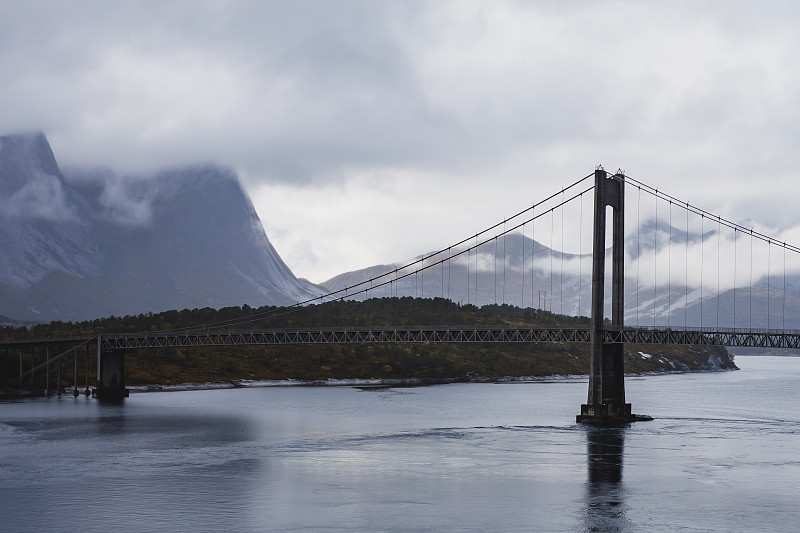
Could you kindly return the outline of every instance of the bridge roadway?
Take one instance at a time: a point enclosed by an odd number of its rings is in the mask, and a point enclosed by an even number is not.
[[[545,342],[590,343],[590,328],[545,328],[502,326],[428,326],[394,327],[374,327],[285,329],[239,331],[233,330],[203,330],[191,329],[179,331],[103,334],[99,336],[102,350],[131,350],[151,348],[300,344],[395,343],[540,343]],[[603,332],[603,342],[611,344],[623,343],[646,344],[709,345],[800,349],[800,330],[750,329],[732,328],[631,327],[617,328],[607,327]],[[0,343],[0,349],[58,346],[62,347],[89,343],[96,346],[98,335],[66,338],[19,340]]]
[[[143,348],[301,344],[384,343],[539,343],[543,342],[590,343],[590,328],[545,328],[494,326],[434,326],[430,327],[386,327],[287,329],[240,331],[221,330],[151,333],[101,335],[102,350],[133,350]],[[743,347],[800,348],[800,330],[760,330],[721,328],[646,328],[627,327],[604,329],[602,342],[611,343],[745,346]]]
[[[33,350],[40,347],[57,347],[61,353],[48,354],[46,360],[28,370],[9,382],[20,381],[72,354],[77,364],[78,348],[84,347],[87,364],[91,345],[97,350],[99,367],[101,353],[113,354],[133,350],[178,347],[367,343],[591,343],[591,328],[545,328],[494,326],[435,326],[431,327],[388,327],[285,329],[243,331],[223,330],[193,330],[113,334],[53,339],[19,340],[0,343],[0,349],[5,349],[6,356],[14,348]],[[639,344],[712,345],[800,349],[800,330],[752,330],[721,328],[708,329],[694,328],[663,328],[607,327],[603,332],[603,344],[634,343]],[[123,375],[123,358],[118,358],[116,371]]]

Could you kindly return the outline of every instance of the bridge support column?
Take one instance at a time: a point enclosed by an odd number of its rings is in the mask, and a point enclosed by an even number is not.
[[[98,367],[97,372],[98,380],[96,389],[93,392],[93,397],[104,401],[115,402],[119,402],[129,395],[129,390],[125,388],[124,369],[124,360],[125,352],[122,350],[102,350],[102,340],[98,335],[97,347]]]
[[[594,212],[591,330],[591,356],[588,401],[581,406],[581,412],[576,418],[577,422],[599,425],[617,425],[648,418],[631,414],[631,404],[625,402],[624,377],[624,345],[620,343],[604,343],[604,308],[606,207],[611,206],[613,210],[612,275],[612,311],[611,330],[621,330],[624,324],[624,177],[620,174],[609,177],[603,169],[595,171],[595,201]]]

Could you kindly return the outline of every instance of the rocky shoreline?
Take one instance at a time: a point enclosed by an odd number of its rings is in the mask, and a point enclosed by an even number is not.
[[[126,388],[133,394],[156,392],[172,392],[210,390],[220,390],[244,388],[291,387],[341,387],[374,388],[408,387],[427,386],[457,383],[538,383],[559,382],[588,383],[588,374],[576,375],[556,375],[545,376],[511,376],[491,377],[473,376],[446,378],[348,379],[304,380],[289,379],[283,380],[237,380],[196,383],[167,384],[130,385]],[[739,368],[718,368],[684,369],[627,373],[625,377],[632,377],[732,371]],[[24,388],[0,390],[0,400],[11,399],[46,397],[44,391]],[[77,395],[73,386],[66,386],[61,395],[70,396],[87,396],[85,388],[79,386]],[[57,396],[57,391],[51,391],[47,396]],[[89,386],[89,396],[95,386]]]

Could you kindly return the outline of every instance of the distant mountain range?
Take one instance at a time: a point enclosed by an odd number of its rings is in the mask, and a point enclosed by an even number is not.
[[[560,252],[519,233],[497,238],[446,263],[441,260],[462,251],[455,248],[426,261],[430,269],[404,277],[414,269],[402,267],[414,261],[375,266],[339,275],[319,285],[295,277],[271,245],[250,200],[232,171],[211,165],[176,169],[143,178],[121,177],[110,171],[75,171],[63,176],[44,134],[0,136],[0,312],[3,322],[72,320],[200,307],[288,305],[389,273],[358,298],[389,296],[441,297],[465,304],[507,304],[573,315],[590,315],[591,257]],[[800,278],[793,273],[778,281],[760,278],[716,294],[714,283],[701,287],[680,282],[638,283],[638,273],[626,266],[626,324],[700,326],[718,326],[736,327],[800,329]],[[647,219],[625,242],[629,260],[673,246],[679,250],[700,242],[701,235]],[[701,237],[716,243],[713,228]]]
[[[374,282],[361,287],[373,286],[370,297],[391,295],[446,298],[465,304],[504,304],[541,309],[559,314],[590,316],[592,254],[579,255],[563,253],[519,233],[513,233],[493,240],[456,259],[440,263],[449,254],[454,255],[462,250],[454,249],[426,260],[425,265],[433,265],[424,272],[402,277],[420,267],[420,262],[410,269],[403,266],[419,261],[420,257],[393,264],[379,265],[341,274],[319,285],[330,291],[337,291],[386,274]],[[646,326],[735,327],[746,328],[800,329],[800,280],[797,275],[787,275],[785,280],[786,292],[784,296],[783,278],[768,280],[762,277],[745,286],[720,291],[717,296],[715,281],[707,280],[703,289],[676,280],[669,284],[662,277],[654,290],[653,283],[637,283],[637,272],[628,265],[625,284],[625,324]],[[682,249],[687,241],[686,230],[659,223],[655,237],[656,223],[648,220],[624,245],[631,265],[639,254],[665,249],[671,238],[675,247]],[[610,316],[610,264],[607,264],[606,316]],[[713,232],[705,234],[706,242],[717,242]],[[700,236],[689,233],[687,242],[699,241]],[[638,244],[635,235],[643,236]]]
[[[19,320],[70,320],[188,308],[240,305],[288,305],[320,294],[321,289],[294,276],[271,245],[251,202],[232,171],[210,165],[166,171],[143,180],[117,176],[109,171],[73,173],[65,180],[44,134],[0,136],[0,314]]]

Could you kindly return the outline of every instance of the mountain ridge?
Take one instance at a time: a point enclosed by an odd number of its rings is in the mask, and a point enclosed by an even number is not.
[[[0,192],[11,201],[0,204],[0,304],[0,314],[19,320],[75,320],[106,316],[209,306],[250,305],[286,305],[318,295],[319,287],[295,277],[271,245],[251,201],[231,170],[212,165],[199,165],[162,171],[149,178],[120,177],[109,171],[74,171],[63,175],[43,133],[0,136]]]
[[[377,297],[399,295],[423,297],[442,297],[459,303],[476,305],[505,304],[526,308],[530,307],[572,316],[590,316],[592,260],[591,253],[581,254],[562,253],[519,233],[513,233],[482,245],[468,254],[463,254],[446,265],[442,256],[428,254],[430,267],[424,273],[412,274],[420,265],[419,256],[401,262],[372,266],[340,274],[319,284],[329,291],[338,291],[378,277],[369,295]],[[639,282],[635,271],[625,273],[625,324],[665,327],[719,327],[800,329],[800,281],[796,275],[788,275],[780,281],[755,278],[747,285],[721,289],[719,295],[708,284],[703,288],[674,281],[670,283],[660,280],[655,290],[650,280]],[[653,220],[643,222],[651,240],[643,239],[638,247],[635,233],[626,239],[626,257],[634,261],[646,248],[664,250],[669,240],[652,238]],[[685,229],[673,228],[673,243],[684,246],[687,239]],[[611,316],[610,286],[606,288],[605,315]],[[659,222],[660,231],[667,237],[670,233],[668,225]],[[689,233],[688,242],[699,241],[699,234]],[[462,249],[452,249],[447,252],[455,256]],[[562,257],[565,265],[564,272],[560,271]],[[606,252],[607,261],[611,256],[609,248]],[[605,270],[609,279],[610,264]],[[364,299],[366,293],[353,298]],[[781,292],[785,282],[786,294]]]

